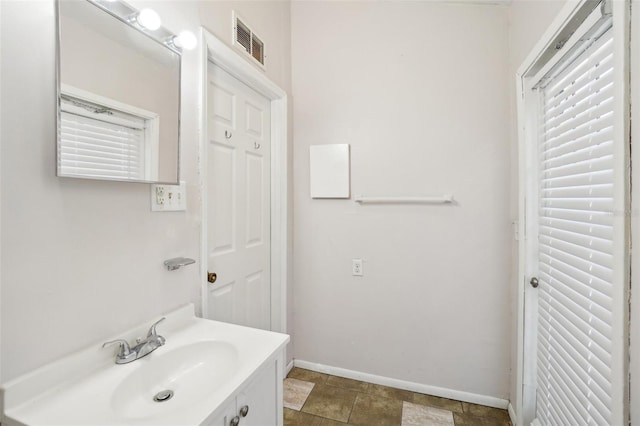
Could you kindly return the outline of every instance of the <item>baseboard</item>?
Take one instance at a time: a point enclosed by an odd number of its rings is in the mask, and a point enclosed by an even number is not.
[[[286,377],[294,366],[294,361],[292,360],[286,365],[286,370],[285,375]]]
[[[510,401],[507,408],[511,423],[513,426],[517,425],[516,419],[517,417],[513,406]]]
[[[492,407],[503,409],[507,409],[509,405],[509,401],[504,399],[445,388],[428,385],[396,379],[357,371],[310,362],[298,359],[293,359],[294,366],[314,371],[367,382],[436,396]]]

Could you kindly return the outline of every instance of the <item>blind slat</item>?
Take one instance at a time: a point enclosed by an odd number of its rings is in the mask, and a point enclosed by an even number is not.
[[[541,180],[541,185],[543,189],[556,188],[579,187],[587,185],[603,185],[610,184],[613,174],[612,170],[601,170],[590,173],[586,173],[576,175],[572,175],[545,179]],[[608,205],[601,205],[601,212],[611,214],[611,203]],[[591,207],[587,210],[593,210]],[[581,209],[578,206],[577,209]]]
[[[590,146],[579,149],[574,148],[569,152],[560,155],[557,151],[552,153],[546,153],[542,156],[542,160],[546,168],[553,169],[571,164],[575,162],[580,162],[593,160],[605,157],[611,152],[612,141],[608,140],[598,144],[591,143]]]
[[[559,157],[565,154],[570,153],[595,146],[605,143],[613,143],[613,126],[605,127],[594,133],[593,132],[574,138],[565,141],[564,143],[548,146],[544,154],[547,157]]]
[[[613,216],[612,212],[601,212],[587,210],[569,209],[546,207],[541,207],[541,218],[544,218],[555,219],[553,218],[570,220],[577,223],[591,224],[607,226],[613,226]]]
[[[92,146],[89,144],[73,144],[75,145],[62,147],[61,150],[62,154],[68,153],[72,155],[75,154],[81,154],[90,155],[98,157],[110,158],[119,157],[122,159],[129,158],[137,158],[139,153],[140,152],[129,149],[113,149],[109,147],[96,146]]]
[[[562,167],[545,168],[542,175],[543,182],[547,182],[556,179],[566,177],[578,176],[586,179],[582,181],[583,185],[593,183],[584,174],[592,174],[601,171],[610,171],[613,163],[613,156],[611,153],[597,158],[580,161],[561,166]]]
[[[583,221],[581,217],[577,220],[573,220],[569,218],[543,216],[540,221],[540,225],[551,228],[556,228],[565,230],[586,235],[590,235],[604,239],[613,239],[613,230],[612,225],[605,225]]]
[[[612,209],[612,204],[610,199],[600,198],[586,199],[567,198],[563,199],[543,199],[541,202],[541,207],[546,208],[555,208],[571,210],[601,212],[599,213],[612,214],[616,213]],[[601,176],[603,179],[599,181],[595,175],[594,178],[594,183],[601,184],[605,177]],[[567,184],[566,180],[561,183]],[[559,185],[559,181],[555,183]],[[579,177],[574,178],[579,180]],[[613,173],[607,172],[609,174]]]
[[[578,186],[542,188],[542,192],[545,198],[550,199],[556,199],[577,198],[581,199],[594,198],[612,198],[613,194],[613,185],[609,183],[605,184]]]

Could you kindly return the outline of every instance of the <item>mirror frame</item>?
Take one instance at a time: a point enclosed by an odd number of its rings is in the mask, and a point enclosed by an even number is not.
[[[55,0],[55,38],[56,44],[55,49],[56,91],[56,135],[55,139],[56,147],[56,177],[104,181],[138,183],[157,184],[179,185],[181,174],[181,126],[182,94],[182,49],[172,42],[173,38],[177,36],[162,25],[156,30],[150,31],[135,22],[131,22],[128,18],[140,11],[121,0]],[[59,158],[59,144],[61,120],[61,44],[60,5],[61,1],[85,1],[154,41],[160,44],[178,55],[178,96],[177,129],[176,176],[176,181],[119,179],[115,178],[101,178],[92,176],[68,175],[62,173]]]

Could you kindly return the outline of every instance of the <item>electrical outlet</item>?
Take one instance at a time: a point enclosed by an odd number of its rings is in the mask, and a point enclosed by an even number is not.
[[[363,276],[363,263],[362,259],[352,259],[352,275],[355,276]]]
[[[156,204],[161,206],[165,204],[165,187],[162,185],[156,185],[155,190]]]
[[[180,185],[152,185],[151,192],[151,211],[186,211],[186,187],[185,182],[180,182]]]

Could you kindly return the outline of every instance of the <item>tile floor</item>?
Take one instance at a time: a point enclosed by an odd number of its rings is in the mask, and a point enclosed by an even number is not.
[[[336,425],[391,426],[511,426],[507,411],[408,391],[339,377],[298,368],[293,368],[284,382],[284,426],[329,426]]]

